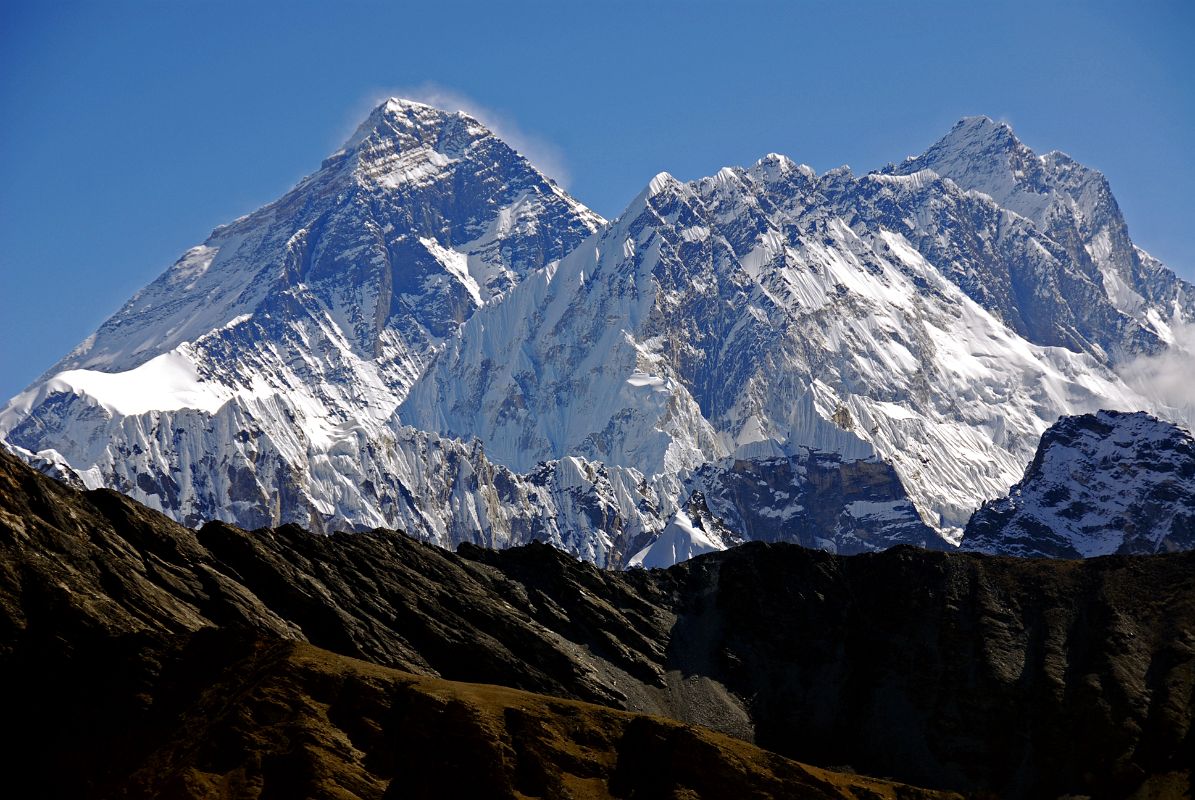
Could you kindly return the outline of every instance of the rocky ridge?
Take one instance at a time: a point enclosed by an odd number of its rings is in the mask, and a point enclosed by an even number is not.
[[[966,550],[1030,557],[1086,558],[1099,555],[1168,552],[1195,549],[1195,439],[1188,430],[1144,413],[1101,412],[1062,419],[1044,433],[1036,455],[1022,478],[1005,497],[984,504],[970,520],[961,546]]]
[[[1081,562],[998,558],[902,548],[847,558],[782,544],[751,543],[664,570],[605,572],[542,544],[497,551],[467,545],[456,555],[387,531],[319,537],[291,527],[249,533],[218,522],[194,532],[110,490],[79,493],[0,453],[0,664],[11,709],[3,754],[15,764],[39,764],[38,779],[120,781],[135,773],[145,787],[188,776],[189,785],[260,786],[281,774],[300,780],[382,780],[395,769],[392,720],[443,707],[444,731],[537,752],[515,787],[543,786],[544,772],[613,781],[621,762],[610,753],[638,729],[688,764],[699,741],[718,780],[761,755],[734,755],[706,734],[668,734],[681,729],[535,699],[431,683],[344,662],[343,655],[434,678],[500,685],[705,725],[789,757],[829,767],[839,765],[932,788],[1025,797],[1083,794],[1101,798],[1174,793],[1189,785],[1195,656],[1195,554],[1099,558]],[[566,751],[571,735],[590,743],[590,755],[554,773],[540,746],[559,730]],[[54,767],[63,753],[79,755],[73,772]],[[548,725],[542,737],[514,729],[525,722]],[[767,765],[758,781],[800,767]],[[306,641],[337,656],[280,643]],[[664,782],[695,780],[665,771]],[[246,745],[263,759],[244,761]]]
[[[924,153],[888,170],[892,174],[910,175],[928,169],[967,190],[982,193],[1002,207],[1029,220],[1067,253],[1061,268],[1045,272],[1015,260],[986,264],[987,269],[961,271],[957,280],[968,294],[999,315],[1011,327],[1034,341],[1086,350],[1114,360],[1156,350],[1173,341],[1172,322],[1195,318],[1195,294],[1192,287],[1132,243],[1128,228],[1105,176],[1057,150],[1039,156],[1017,138],[1008,124],[971,116],[962,120],[941,140]]]
[[[166,693],[154,700],[181,712],[181,720],[126,779],[113,782],[120,796],[257,796],[390,798],[488,797],[493,798],[552,797],[586,798],[699,796],[801,797],[852,800],[926,800],[956,796],[803,765],[711,731],[663,719],[494,686],[443,681],[382,668],[295,642],[228,642],[200,633],[190,641],[179,659],[202,659],[202,670],[176,663]],[[194,698],[187,683],[210,680],[217,677]]]
[[[648,477],[660,495],[682,506],[690,493],[681,484],[703,465],[730,459],[770,464],[811,451],[836,452],[846,461],[873,459],[889,462],[924,522],[955,544],[975,507],[1010,486],[1030,458],[1042,432],[1060,416],[1114,407],[1132,410],[1151,406],[1116,374],[1108,349],[1082,334],[1062,311],[1085,296],[1067,283],[1073,277],[1091,292],[1105,292],[1082,270],[1096,268],[1054,239],[1059,234],[927,168],[905,176],[891,171],[858,176],[841,169],[822,175],[774,154],[747,169],[729,168],[689,184],[659,174],[623,214],[553,268],[528,278],[499,303],[482,310],[435,358],[398,411],[404,422],[447,435],[481,437],[491,458],[517,469],[567,453],[634,469]],[[1126,352],[1146,352],[1166,345],[1104,299],[1092,306]],[[1038,316],[1054,320],[1051,330],[1011,319],[1008,308],[1029,308],[1024,296],[1052,297]],[[1151,314],[1185,320],[1185,305],[1154,304]],[[831,546],[847,548],[851,542],[829,529],[821,535]],[[776,482],[778,490],[793,495],[801,488]]]

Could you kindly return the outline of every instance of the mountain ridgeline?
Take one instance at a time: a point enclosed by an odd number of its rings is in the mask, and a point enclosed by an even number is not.
[[[661,565],[748,541],[791,541],[845,555],[903,544],[951,549],[971,530],[984,551],[1069,555],[1108,551],[1093,523],[1066,534],[1068,545],[1026,543],[1024,524],[1004,544],[989,507],[1023,476],[1044,432],[1062,418],[1115,409],[1175,420],[1177,414],[1121,375],[1135,360],[1182,349],[1177,331],[1195,318],[1195,289],[1133,244],[1105,177],[1058,152],[1036,155],[1004,124],[982,117],[965,118],[923,154],[861,176],[842,168],[821,175],[778,154],[687,183],[662,172],[609,223],[584,207],[473,117],[394,98],[377,107],[343,148],[280,200],[214,231],[0,412],[4,447],[46,471],[90,488],[112,487],[192,528],[217,519],[250,529],[295,524],[317,532],[391,528],[450,549],[464,542],[499,548],[543,540],[600,566]],[[1162,511],[1177,533],[1132,536],[1165,549],[1184,545],[1189,518]]]
[[[1195,682],[1195,553],[1065,560],[1005,558],[898,547],[883,553],[845,557],[787,544],[750,543],[662,570],[604,571],[541,543],[499,551],[464,544],[457,555],[387,530],[318,536],[292,526],[248,532],[217,521],[194,531],[109,489],[79,492],[0,452],[0,675],[7,690],[0,761],[15,795],[54,797],[446,797],[891,797],[1168,797],[1190,792]]]

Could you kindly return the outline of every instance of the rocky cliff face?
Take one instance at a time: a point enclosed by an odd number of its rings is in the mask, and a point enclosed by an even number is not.
[[[668,566],[703,552],[718,551],[747,541],[786,542],[846,555],[883,550],[902,543],[931,548],[948,547],[934,531],[923,523],[890,464],[872,459],[845,461],[838,454],[805,451],[798,456],[727,460],[703,465],[690,476],[684,490],[691,492],[684,508],[650,545],[632,556],[629,564],[648,567]]]
[[[292,527],[248,533],[217,522],[194,532],[109,490],[79,493],[0,454],[0,666],[10,711],[3,754],[15,764],[37,764],[45,781],[86,781],[98,796],[115,787],[225,787],[366,786],[379,796],[384,782],[427,777],[407,760],[402,720],[428,721],[428,740],[419,750],[429,769],[465,770],[449,751],[430,746],[438,732],[476,742],[476,752],[516,754],[473,762],[479,780],[524,791],[581,776],[620,795],[617,777],[638,753],[678,759],[690,769],[637,763],[633,771],[678,787],[725,786],[737,770],[755,773],[761,787],[791,767],[673,727],[490,690],[430,683],[277,642],[300,642],[426,676],[501,685],[701,723],[791,757],[935,787],[1022,797],[1180,792],[1189,783],[1195,654],[1195,554],[1103,558],[1084,562],[1006,559],[902,549],[847,558],[787,545],[750,544],[661,571],[605,572],[543,545],[499,551],[465,546],[457,556],[391,532],[314,536]],[[195,638],[193,632],[212,626],[233,638]],[[586,742],[585,754],[562,762],[571,742]],[[79,759],[64,771],[59,756]]]
[[[1079,558],[1116,553],[1153,553],[1195,549],[1195,440],[1186,429],[1145,414],[1104,411],[1095,414],[1064,418],[1047,430],[1021,481],[1012,487],[1006,497],[985,504],[969,522],[962,549],[1035,557]]]

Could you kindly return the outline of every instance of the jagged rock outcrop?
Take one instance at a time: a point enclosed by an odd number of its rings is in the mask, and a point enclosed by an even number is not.
[[[233,787],[280,772],[302,781],[329,777],[328,764],[344,764],[344,775],[385,775],[395,751],[380,744],[397,715],[446,692],[465,705],[442,719],[458,735],[518,743],[518,715],[503,711],[504,729],[474,688],[441,689],[290,646],[210,650],[194,632],[212,627],[253,640],[307,642],[335,653],[438,678],[497,684],[707,725],[791,758],[939,788],[1014,797],[1170,795],[1190,787],[1195,664],[1195,553],[1101,558],[1083,562],[1012,559],[901,548],[848,558],[788,545],[751,543],[660,571],[605,572],[542,544],[500,551],[468,546],[456,555],[389,532],[317,536],[290,527],[248,533],[218,522],[194,532],[108,489],[81,494],[0,453],[0,678],[7,694],[4,756],[40,777],[110,786],[136,771],[149,787],[178,774]],[[607,748],[653,723],[608,724],[599,712],[580,711],[576,724],[538,717],[548,701],[528,699],[531,718],[598,740],[594,779],[618,773]],[[719,775],[723,749],[704,749]],[[672,752],[686,764],[694,751],[680,744]],[[263,754],[261,762],[245,761],[245,747]]]
[[[1195,439],[1188,430],[1144,413],[1101,412],[1062,419],[1047,430],[1021,481],[1011,487],[1007,496],[984,504],[968,523],[962,549],[1030,557],[1081,558],[1115,553],[1128,554],[1167,552],[1195,549]]]

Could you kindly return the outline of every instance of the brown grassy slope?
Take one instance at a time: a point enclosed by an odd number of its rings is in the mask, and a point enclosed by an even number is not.
[[[489,685],[458,683],[408,674],[340,656],[304,644],[257,641],[181,712],[178,727],[143,763],[125,786],[129,796],[164,797],[555,798],[944,798],[952,795],[808,767],[708,730],[663,719]]]
[[[665,719],[491,685],[461,683],[407,673],[339,655],[301,642],[308,634],[347,646],[369,626],[341,610],[300,574],[291,587],[258,576],[265,594],[297,622],[275,613],[243,580],[249,579],[215,557],[196,534],[119,495],[104,491],[82,494],[48,480],[0,454],[0,684],[4,711],[0,751],[6,797],[368,798],[529,797],[699,797],[928,798],[948,795],[805,766],[718,733]],[[497,669],[518,658],[499,640],[506,634],[518,648],[525,627],[500,626],[473,644],[476,653],[490,652]],[[455,558],[392,534],[352,540],[432,557],[431,580]],[[395,632],[380,650],[430,670],[426,661]],[[550,680],[551,659],[523,667],[528,680]],[[563,656],[563,643],[520,647],[520,653]],[[234,530],[216,529],[225,545],[230,535],[247,545],[259,541]],[[317,575],[330,567],[294,558]],[[489,670],[483,657],[460,668]],[[367,549],[367,556],[388,559],[395,553]],[[433,599],[432,587],[422,586],[422,601]]]

